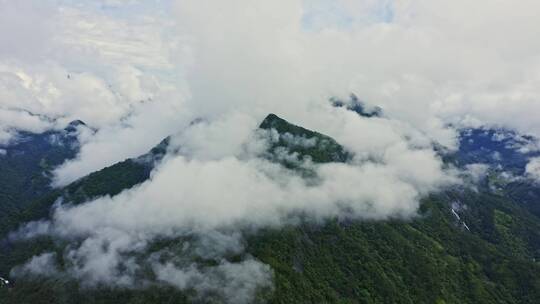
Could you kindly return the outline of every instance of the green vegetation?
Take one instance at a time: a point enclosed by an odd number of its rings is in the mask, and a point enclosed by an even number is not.
[[[268,152],[271,156],[276,154],[279,148],[286,148],[286,152],[290,154],[297,154],[301,161],[308,159],[316,163],[341,162],[345,162],[351,158],[351,155],[339,144],[332,138],[327,136],[292,124],[274,114],[269,114],[260,125],[260,129],[267,130],[276,130],[279,137],[277,141],[273,143]],[[295,168],[295,164],[284,160],[284,165]]]
[[[52,190],[50,186],[53,168],[63,163],[67,159],[75,157],[78,149],[74,137],[63,131],[49,131],[42,134],[37,134],[21,132],[18,137],[18,141],[8,147],[0,146],[6,152],[0,155],[0,232],[19,223],[17,220],[20,212],[25,209],[32,200],[45,196]]]

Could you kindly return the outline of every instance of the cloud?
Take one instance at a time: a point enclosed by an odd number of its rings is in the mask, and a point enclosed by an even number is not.
[[[273,274],[269,266],[263,264],[257,261],[249,259],[238,263],[231,263],[224,261],[217,266],[201,270],[197,268],[193,265],[186,268],[178,268],[173,263],[161,264],[154,264],[154,270],[157,275],[158,280],[165,282],[182,290],[190,288],[197,290],[197,298],[207,298],[212,297],[222,301],[224,300],[230,303],[252,303],[261,287],[271,289],[271,285],[268,285],[272,278]]]
[[[487,175],[490,167],[488,164],[476,163],[474,164],[470,164],[465,166],[465,174],[473,181],[471,182],[477,183],[483,180]]]
[[[540,181],[540,158],[538,157],[534,157],[536,158],[531,158],[526,166],[525,171],[526,175],[527,175],[532,179],[536,181]]]
[[[133,158],[146,153],[152,147],[158,144],[161,140],[170,135],[172,130],[180,130],[190,123],[191,115],[181,110],[182,102],[179,96],[174,97],[170,96],[171,92],[165,92],[153,100],[140,103],[132,107],[128,115],[116,123],[112,123],[101,128],[95,133],[83,133],[79,136],[82,146],[79,155],[73,160],[67,162],[56,168],[55,186],[61,186],[66,185],[83,176],[127,158]]]
[[[45,1],[37,3],[31,1],[25,0],[15,2],[7,0],[0,0],[0,55],[2,60],[9,60],[17,57],[28,61],[35,62],[41,58],[41,55],[49,50],[50,43],[47,38],[51,35],[55,28],[55,19],[56,15],[54,7]]]
[[[16,267],[11,271],[11,275],[16,277],[28,274],[50,277],[59,274],[58,269],[56,263],[56,254],[48,252],[35,256],[28,262],[22,266]]]
[[[317,31],[307,31],[301,21],[303,16],[310,13],[301,1],[294,1],[252,4],[236,1],[229,5],[211,3],[217,10],[206,9],[209,4],[178,1],[176,11],[180,20],[180,32],[191,37],[194,60],[190,75],[194,99],[201,111],[223,111],[223,108],[249,106],[255,111],[273,107],[275,112],[295,113],[303,124],[310,117],[301,117],[297,109],[308,106],[309,102],[320,103],[324,96],[352,91],[369,102],[379,104],[391,115],[405,120],[445,143],[449,138],[443,127],[445,122],[466,122],[474,118],[487,124],[499,124],[538,134],[540,129],[529,110],[537,108],[535,84],[538,80],[538,46],[526,42],[534,39],[533,30],[537,21],[529,12],[535,10],[539,4],[529,1],[516,6],[502,3],[454,1],[450,4],[446,3],[421,1],[397,2],[389,5],[393,15],[392,22],[359,22],[345,28],[323,26]],[[374,1],[356,1],[358,7],[367,8],[350,12],[353,21],[357,11],[360,15],[378,8]],[[502,28],[500,20],[507,12],[516,19]],[[470,7],[470,11],[483,11],[482,16],[461,13],[463,7]],[[516,41],[510,45],[503,38],[507,35]],[[217,102],[200,104],[200,100],[212,100]],[[509,118],[516,116],[521,117],[521,122]],[[248,32],[244,24],[251,24]]]

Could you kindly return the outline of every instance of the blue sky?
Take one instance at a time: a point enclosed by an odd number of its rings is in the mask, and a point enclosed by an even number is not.
[[[388,23],[392,22],[394,17],[393,6],[394,0],[366,1],[358,0],[354,7],[361,7],[362,3],[370,2],[365,4],[366,10],[350,11],[342,1],[326,0],[304,0],[305,15],[303,21],[305,28],[311,30],[318,30],[325,27],[334,27],[342,29],[346,29],[356,24]],[[54,3],[93,10],[97,10],[118,18],[133,18],[134,16],[149,15],[167,15],[170,11],[172,0],[147,0],[143,1],[137,0],[104,0],[100,1],[84,0],[48,0]],[[354,4],[355,1],[348,1]]]
[[[327,0],[312,0],[303,2],[306,9],[306,13],[303,20],[306,28],[317,30],[326,27],[336,27],[342,29],[346,29],[356,24],[391,23],[394,17],[393,6],[393,0],[382,0],[374,5],[370,5],[364,10],[350,11],[342,2]],[[358,1],[359,4],[364,1]]]

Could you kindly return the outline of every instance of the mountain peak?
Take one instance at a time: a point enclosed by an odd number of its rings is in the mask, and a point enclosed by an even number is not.
[[[63,129],[69,133],[76,132],[78,127],[83,126],[88,126],[81,120],[73,120]]]
[[[374,117],[381,117],[383,114],[383,109],[377,106],[369,106],[363,101],[358,98],[355,94],[351,94],[348,100],[344,101],[340,99],[336,98],[331,98],[330,101],[334,107],[343,107],[351,111],[355,112],[360,116],[369,118]]]
[[[267,129],[265,130],[275,129],[278,133],[282,134],[289,133],[294,136],[315,137],[321,137],[319,136],[329,137],[327,136],[291,123],[275,114],[271,113],[266,116],[266,117],[262,122],[259,127],[261,129]]]
[[[308,156],[314,163],[339,162],[345,162],[351,158],[351,155],[338,143],[332,138],[326,135],[298,126],[287,121],[270,112],[260,125],[259,128],[265,130],[274,130],[278,133],[279,137],[270,149],[271,155],[284,149],[297,155],[302,159]]]
[[[275,114],[273,113],[269,113],[261,123],[259,126],[259,128],[264,129],[269,129],[280,122],[286,122],[286,121]]]
[[[82,120],[77,119],[72,121],[67,125],[70,126],[77,126],[82,125],[86,126],[86,122],[85,124]]]

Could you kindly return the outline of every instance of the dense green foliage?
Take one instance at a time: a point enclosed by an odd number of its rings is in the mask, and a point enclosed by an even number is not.
[[[147,165],[130,160],[125,161],[103,169],[75,182],[64,189],[53,191],[43,198],[31,202],[27,208],[12,217],[9,225],[3,225],[1,231],[2,235],[6,235],[10,230],[16,229],[19,224],[48,217],[51,208],[58,199],[62,198],[76,204],[104,195],[114,195],[137,184],[149,178],[150,169]],[[39,254],[44,250],[51,247],[51,242],[46,239],[38,242],[24,243],[4,241],[0,244],[0,273],[4,274],[9,272],[12,267],[23,262],[34,254]]]
[[[270,158],[274,158],[278,153],[279,149],[286,149],[287,154],[297,155],[300,161],[310,160],[316,163],[341,162],[345,162],[351,158],[351,155],[339,144],[331,137],[312,131],[290,123],[274,114],[269,114],[260,125],[260,129],[267,130],[273,130],[277,131],[277,140],[273,141],[271,146],[268,151]],[[296,167],[296,165],[290,161],[281,159],[281,163],[288,167]]]
[[[138,159],[129,159],[93,173],[61,189],[52,190],[45,195],[24,204],[25,207],[20,209],[17,213],[11,215],[8,221],[3,222],[0,226],[0,234],[5,236],[20,225],[30,221],[43,219],[48,217],[52,206],[60,199],[74,204],[78,204],[105,195],[113,196],[148,179],[155,162],[162,158],[169,140],[165,140],[149,152]],[[13,266],[20,264],[33,255],[38,254],[51,247],[51,240],[45,239],[37,242],[25,243],[11,242],[7,240],[0,241],[0,276],[7,274]]]
[[[78,147],[74,133],[71,132],[72,124],[66,130],[50,131],[40,134],[24,132],[19,133],[14,143],[0,147],[4,152],[0,154],[0,231],[18,222],[14,220],[23,209],[34,199],[44,196],[52,190],[50,186],[52,175],[52,169],[61,164],[66,160],[75,157]]]
[[[535,185],[511,183],[495,193],[484,187],[476,191],[459,188],[432,195],[422,200],[420,214],[417,218],[407,221],[394,220],[381,222],[330,219],[323,224],[306,219],[298,225],[260,231],[249,235],[246,241],[247,253],[272,267],[274,274],[274,292],[260,296],[269,303],[538,303],[540,296],[540,221],[537,211],[539,190]],[[62,278],[28,278],[19,280],[11,290],[0,289],[1,303],[188,303],[190,298],[186,294],[164,286],[153,286],[143,290],[101,289],[83,289],[75,282]],[[103,195],[114,195],[147,179],[153,163],[141,161],[144,157],[137,160],[128,160],[104,169],[30,203],[28,208],[15,221],[19,223],[46,217],[52,204],[60,197],[78,203]],[[315,146],[309,148],[290,146],[290,142],[277,142],[271,149],[286,146],[319,162],[344,161],[349,157],[342,147],[329,137],[293,125],[271,114],[261,125],[264,130],[275,129],[280,134],[288,133],[309,139],[315,137],[327,141],[328,151]],[[28,243],[3,242],[0,254],[0,275],[35,254],[51,248],[62,248],[49,239],[42,239]],[[173,241],[164,241],[153,246],[169,246],[174,251]],[[452,213],[455,204],[459,205],[460,221]],[[166,150],[162,147],[152,152],[161,155]]]
[[[467,204],[473,213],[482,212],[484,217],[471,223],[471,232],[456,224],[450,213],[447,199],[443,197],[433,197],[423,201],[423,216],[409,223],[396,221],[386,222],[347,222],[331,221],[322,226],[311,224],[263,233],[254,238],[251,250],[261,260],[271,265],[276,272],[276,291],[271,303],[321,302],[344,303],[535,303],[540,295],[540,266],[532,257],[537,249],[539,232],[538,220],[528,215],[520,214],[536,225],[528,227],[518,222],[509,223],[505,228],[497,221],[497,215],[501,213],[510,218],[517,217],[521,210],[496,205],[509,203],[494,197],[467,193]],[[495,201],[495,206],[484,209],[486,201]]]

